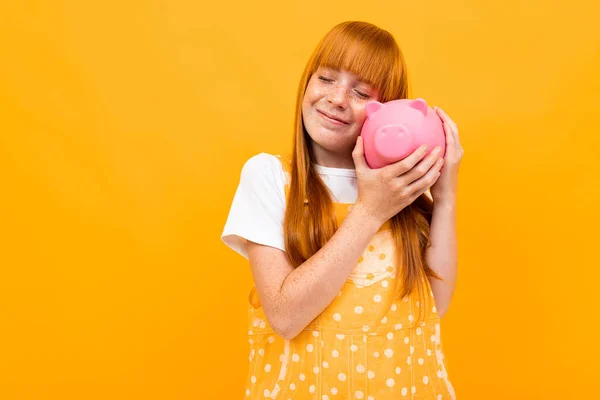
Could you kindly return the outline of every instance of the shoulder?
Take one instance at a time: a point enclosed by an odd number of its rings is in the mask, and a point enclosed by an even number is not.
[[[253,173],[260,173],[266,171],[281,169],[281,164],[278,156],[268,153],[259,153],[249,158],[245,163],[242,170]]]
[[[248,241],[270,246],[285,251],[283,235],[283,224],[286,204],[282,166],[278,157],[267,153],[259,153],[249,158],[243,165],[239,184],[235,194],[221,238],[230,247],[248,259],[247,246]]]
[[[265,183],[270,182],[282,185],[286,178],[286,174],[283,167],[283,158],[278,155],[263,152],[250,157],[244,164],[242,168],[241,177],[241,181],[255,181],[259,183]]]

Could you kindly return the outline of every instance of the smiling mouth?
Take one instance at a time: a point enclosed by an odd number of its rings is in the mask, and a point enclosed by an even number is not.
[[[323,117],[327,120],[333,123],[340,125],[346,125],[349,123],[348,122],[341,120],[330,115],[317,109],[317,112]]]

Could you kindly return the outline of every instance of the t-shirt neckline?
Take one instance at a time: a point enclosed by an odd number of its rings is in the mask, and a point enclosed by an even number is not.
[[[318,173],[328,175],[342,176],[349,177],[356,177],[356,170],[354,169],[340,168],[328,167],[316,164],[314,164],[315,167]]]

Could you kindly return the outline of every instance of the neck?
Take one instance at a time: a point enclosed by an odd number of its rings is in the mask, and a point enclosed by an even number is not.
[[[355,169],[354,160],[353,162],[352,154],[345,154],[335,153],[327,150],[313,143],[312,146],[312,153],[314,158],[313,162],[318,165],[326,167],[334,168],[349,169]]]

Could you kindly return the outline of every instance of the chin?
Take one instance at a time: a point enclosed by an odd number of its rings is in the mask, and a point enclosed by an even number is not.
[[[333,137],[328,135],[315,138],[318,140],[312,138],[313,142],[320,147],[330,153],[342,155],[346,155],[347,153],[351,153],[355,145],[356,141],[349,140],[349,138]]]
[[[307,125],[305,122],[305,129],[313,142],[325,150],[332,153],[347,153],[348,151],[352,151],[356,143],[356,139],[361,132],[355,132],[348,130],[339,131],[334,129],[330,129],[316,121],[310,121]]]

